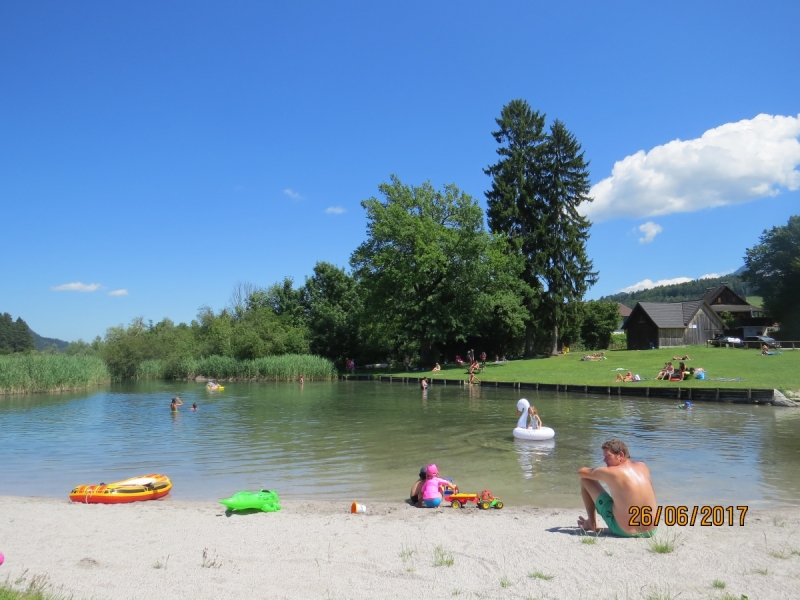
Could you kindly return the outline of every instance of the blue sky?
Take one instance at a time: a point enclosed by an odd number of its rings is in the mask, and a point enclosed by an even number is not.
[[[238,280],[267,286],[288,275],[300,284],[320,259],[344,266],[365,235],[365,215],[359,204],[394,172],[406,183],[455,184],[484,203],[489,180],[481,170],[495,161],[494,122],[504,104],[517,97],[566,124],[584,146],[596,192],[589,252],[601,274],[589,297],[599,297],[640,283],[734,271],[762,231],[800,213],[800,38],[796,33],[800,7],[797,3],[677,2],[654,8],[640,3],[424,2],[267,3],[263,2],[7,3],[0,5],[0,206],[4,222],[0,285],[0,311],[23,317],[41,336],[87,340],[135,317],[191,321],[201,304],[222,309]]]

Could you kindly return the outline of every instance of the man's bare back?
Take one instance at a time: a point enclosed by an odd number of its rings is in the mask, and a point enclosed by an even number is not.
[[[613,534],[620,535],[648,534],[654,532],[654,527],[630,527],[631,507],[649,507],[654,514],[656,510],[655,493],[652,486],[649,470],[645,463],[632,461],[626,445],[618,440],[612,440],[603,444],[605,466],[591,469],[584,467],[577,472],[581,480],[581,491],[588,517],[579,519],[578,524],[582,529],[594,531],[598,530],[596,514],[598,510]],[[609,489],[608,493],[599,483],[605,483]]]

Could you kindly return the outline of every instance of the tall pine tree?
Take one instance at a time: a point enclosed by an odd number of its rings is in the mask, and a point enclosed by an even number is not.
[[[488,201],[487,217],[490,231],[504,234],[508,242],[509,252],[523,256],[525,265],[521,275],[530,291],[524,303],[528,311],[525,340],[526,354],[530,356],[533,352],[536,329],[535,311],[540,301],[543,286],[535,265],[535,257],[539,250],[536,228],[537,216],[542,210],[541,204],[542,160],[546,144],[545,117],[537,111],[533,111],[525,100],[513,100],[503,107],[500,118],[495,120],[500,129],[491,133],[500,146],[496,151],[501,159],[483,171],[492,177],[492,188],[485,193]]]
[[[597,273],[592,270],[593,265],[586,252],[591,222],[578,212],[579,204],[593,201],[588,195],[590,188],[588,166],[580,145],[574,135],[570,133],[561,121],[556,120],[551,127],[544,157],[543,180],[544,214],[542,218],[544,226],[538,229],[542,234],[538,256],[539,270],[547,288],[543,304],[544,325],[553,331],[551,353],[556,354],[558,350],[558,328],[574,315],[576,304],[581,302],[589,287],[597,282]]]
[[[492,189],[487,192],[489,226],[492,231],[506,236],[510,251],[521,254],[525,261],[524,279],[536,293],[527,303],[530,312],[526,334],[526,354],[532,354],[537,336],[545,329],[553,333],[548,348],[553,353],[557,352],[558,328],[579,311],[579,304],[588,288],[598,280],[585,249],[590,222],[578,213],[578,205],[591,201],[588,167],[579,143],[560,121],[555,120],[548,134],[544,132],[545,116],[531,109],[525,100],[514,100],[502,108],[500,119],[495,120],[501,129],[492,134],[501,146],[497,151],[502,158],[484,171],[492,177]]]

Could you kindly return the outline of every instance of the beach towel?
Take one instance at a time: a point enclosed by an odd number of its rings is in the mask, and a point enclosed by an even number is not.
[[[731,382],[736,381],[743,381],[743,379],[741,378],[707,378],[708,380],[715,381]]]

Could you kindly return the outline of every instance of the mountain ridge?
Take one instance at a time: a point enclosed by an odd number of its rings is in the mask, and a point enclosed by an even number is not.
[[[700,299],[709,289],[717,287],[724,283],[728,285],[733,291],[744,298],[754,295],[753,287],[742,280],[740,275],[734,273],[720,277],[694,280],[682,283],[661,286],[633,292],[622,292],[602,297],[598,300],[616,302],[632,308],[639,302],[678,302],[696,300]],[[741,267],[736,273],[742,272],[745,267]]]

